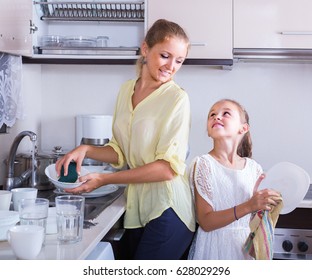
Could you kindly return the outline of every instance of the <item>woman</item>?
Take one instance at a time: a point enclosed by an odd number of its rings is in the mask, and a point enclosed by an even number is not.
[[[77,162],[77,172],[79,173],[82,161],[86,157],[110,163],[116,168],[121,168],[128,164],[129,169],[109,174],[89,174],[79,179],[87,181],[79,187],[70,191],[77,194],[84,192],[89,192],[103,185],[112,184],[128,184],[126,191],[127,202],[124,225],[130,238],[130,244],[134,246],[134,259],[179,259],[188,247],[191,241],[195,227],[195,221],[190,189],[187,181],[185,159],[187,151],[190,125],[190,108],[188,96],[172,79],[174,75],[181,67],[187,55],[189,46],[189,40],[183,29],[175,23],[162,19],[155,22],[147,33],[144,41],[141,46],[141,57],[138,62],[140,66],[138,78],[127,82],[122,85],[118,96],[113,119],[113,136],[110,142],[104,147],[82,145],[70,152],[57,162],[56,168],[59,175],[62,165],[66,176],[68,164],[72,161]]]

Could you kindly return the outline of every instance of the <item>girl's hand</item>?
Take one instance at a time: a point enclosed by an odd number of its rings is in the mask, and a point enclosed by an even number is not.
[[[273,190],[269,189],[263,189],[265,190],[257,191],[249,201],[251,206],[252,212],[255,212],[261,210],[271,210],[272,206],[276,206],[281,199],[281,197],[279,193]]]
[[[255,184],[253,193],[255,193],[258,189],[258,188],[262,181],[265,177],[265,174],[264,173],[260,175]]]
[[[256,183],[254,189],[254,194],[252,197],[248,202],[251,212],[255,212],[261,210],[266,210],[270,211],[272,207],[272,206],[276,206],[281,199],[281,195],[277,192],[271,189],[264,189],[259,191],[257,190],[260,184],[265,177],[265,174],[261,174]]]

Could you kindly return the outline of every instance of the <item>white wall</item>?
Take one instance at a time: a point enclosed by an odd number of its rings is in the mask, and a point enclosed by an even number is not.
[[[192,109],[192,127],[190,139],[191,153],[189,157],[189,161],[197,155],[207,153],[211,147],[211,141],[206,135],[206,119],[209,108],[216,101],[222,98],[232,98],[244,105],[249,113],[251,121],[251,130],[254,147],[254,157],[266,170],[279,161],[289,161],[304,167],[312,178],[312,147],[311,143],[312,135],[312,107],[312,64],[260,63],[238,63],[230,70],[222,70],[216,67],[194,66],[183,66],[175,80],[189,93]],[[112,114],[116,97],[120,84],[127,79],[135,77],[135,66],[115,65],[106,66],[96,65],[33,65],[25,64],[24,69],[24,83],[23,92],[26,100],[25,109],[27,115],[25,119],[12,128],[10,135],[0,135],[1,148],[0,153],[0,162],[1,166],[0,185],[4,175],[2,160],[7,156],[10,145],[17,133],[23,130],[32,130],[38,134],[40,148],[45,151],[51,151],[55,145],[61,145],[65,149],[72,149],[75,144],[75,114]]]

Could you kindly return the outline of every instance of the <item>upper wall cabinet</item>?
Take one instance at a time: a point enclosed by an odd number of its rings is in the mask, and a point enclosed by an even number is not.
[[[86,1],[78,0],[74,1],[50,0],[33,1],[29,0],[1,0],[0,5],[0,51],[28,56],[34,59],[58,59],[96,59],[128,59],[132,60],[138,57],[140,44],[144,36],[144,25],[145,13],[144,0],[130,0],[98,1],[92,0]]]
[[[0,0],[0,51],[8,53],[21,55],[32,56],[32,34],[34,30],[34,25],[32,19],[32,0]]]
[[[227,63],[232,64],[232,0],[195,0],[191,1],[185,0],[146,0],[146,15],[147,29],[158,19],[163,18],[176,22],[184,28],[190,38],[191,44],[191,49],[187,58],[191,60],[202,59],[200,60],[207,59],[208,65],[210,59],[212,63],[217,63],[219,59],[221,63]]]
[[[307,49],[312,49],[312,19],[311,15],[312,7],[312,0],[307,0],[233,0],[234,28],[234,49],[249,49],[296,49],[300,50]]]
[[[101,63],[108,60],[112,63],[133,63],[139,56],[140,46],[147,28],[151,26],[156,19],[163,18],[174,21],[184,27],[190,38],[192,45],[186,64],[193,64],[232,65],[233,61],[232,48],[232,0],[130,0],[91,0],[87,1],[79,0],[0,0],[0,51],[12,53],[30,57],[29,59],[24,58],[24,62],[39,63],[81,63],[81,59],[85,59],[83,63]]]

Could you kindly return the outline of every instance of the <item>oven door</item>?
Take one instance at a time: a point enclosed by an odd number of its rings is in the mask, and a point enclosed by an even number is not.
[[[276,259],[307,260],[312,260],[312,200],[305,199],[301,205],[293,211],[287,214],[279,216],[274,233],[274,254],[273,258]]]

